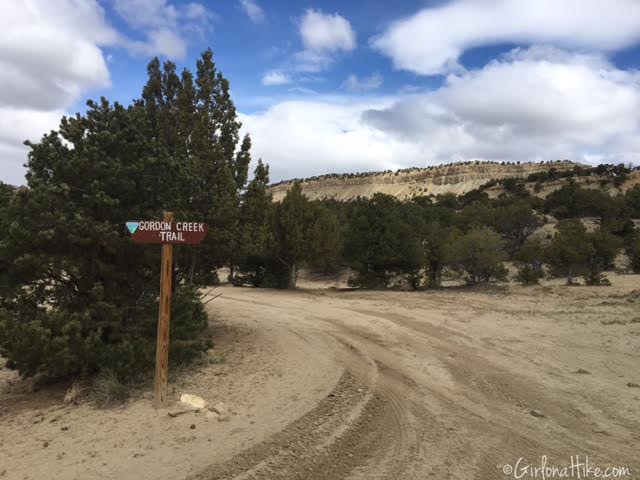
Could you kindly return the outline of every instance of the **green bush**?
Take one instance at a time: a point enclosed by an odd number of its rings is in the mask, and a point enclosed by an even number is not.
[[[501,280],[505,278],[507,272],[502,262],[506,260],[506,254],[504,248],[504,242],[498,234],[489,228],[476,228],[456,239],[451,246],[447,256],[449,264],[459,271],[465,271],[467,275],[467,281],[472,284],[494,280]]]
[[[635,230],[633,234],[629,239],[626,248],[626,252],[629,258],[631,268],[634,273],[640,273],[640,230]]]
[[[538,284],[540,279],[544,276],[543,264],[544,252],[544,248],[541,241],[538,238],[534,237],[526,240],[522,247],[515,256],[518,272],[516,279],[524,285]]]
[[[130,386],[123,382],[113,370],[105,369],[98,374],[93,381],[92,396],[97,405],[104,408],[118,404],[122,404],[129,398],[130,392]]]
[[[568,284],[573,284],[573,276],[583,275],[587,285],[604,285],[608,283],[603,275],[604,271],[612,266],[612,263],[622,244],[617,237],[601,228],[594,232],[588,232],[579,219],[569,219],[559,222],[557,232],[547,250],[546,255],[554,274],[566,276]]]
[[[550,265],[554,275],[559,276],[566,276],[568,286],[574,283],[574,277],[585,273],[587,269],[587,265],[590,252],[589,238],[585,226],[577,219],[567,219],[558,223],[558,230],[553,239],[546,249],[546,258]]]
[[[585,275],[585,283],[588,285],[594,285],[609,286],[610,282],[604,275],[604,271],[611,268],[615,257],[620,249],[622,243],[619,238],[601,228],[596,231],[588,234],[589,248],[589,255],[587,261],[587,272]]]
[[[390,196],[377,193],[370,199],[363,201],[356,206],[345,240],[345,254],[349,259],[349,264],[356,274],[352,284],[366,288],[394,287],[403,281],[409,282],[413,288],[421,288],[421,281],[419,273],[423,268],[426,262],[425,254],[419,234],[419,220],[411,216],[411,209],[403,209],[403,204]]]
[[[0,313],[0,354],[8,359],[7,366],[18,370],[22,376],[42,375],[52,378],[59,378],[82,374],[90,375],[106,368],[125,378],[152,368],[155,360],[156,330],[158,310],[157,299],[149,299],[147,303],[129,316],[125,316],[127,309],[119,309],[113,305],[98,302],[83,309],[53,309],[40,307],[25,297],[13,303],[7,303]],[[189,287],[179,287],[174,293],[172,304],[170,359],[171,364],[182,363],[194,358],[208,348],[208,340],[201,335],[207,325],[207,317],[194,289]]]
[[[516,276],[516,280],[525,286],[530,285],[534,285],[538,284],[540,279],[544,277],[544,271],[541,267],[535,266],[531,264],[524,264],[518,267],[518,272]]]

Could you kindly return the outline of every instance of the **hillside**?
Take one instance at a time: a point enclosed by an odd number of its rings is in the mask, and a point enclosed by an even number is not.
[[[566,171],[583,165],[568,161],[556,161],[552,162],[517,164],[513,163],[473,162],[457,163],[440,166],[407,169],[396,172],[389,171],[358,174],[332,174],[301,180],[303,193],[311,199],[333,198],[337,200],[346,201],[359,197],[370,197],[377,193],[384,193],[403,199],[424,195],[435,195],[447,193],[463,194],[479,187],[491,180],[513,177],[525,177],[531,174],[546,171],[553,168],[559,171]],[[289,180],[272,185],[270,189],[275,201],[280,201],[292,185],[294,180]]]

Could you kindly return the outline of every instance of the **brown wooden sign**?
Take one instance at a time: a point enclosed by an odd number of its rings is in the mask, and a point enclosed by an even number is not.
[[[208,232],[208,227],[205,223],[175,221],[172,212],[163,212],[163,220],[135,220],[126,222],[125,226],[134,242],[149,244],[162,244],[160,277],[159,310],[157,337],[155,382],[154,391],[154,402],[156,409],[165,406],[167,402],[169,351],[169,341],[173,263],[173,245],[197,244],[202,242]]]
[[[164,220],[141,220],[137,221],[127,221],[125,225],[127,230],[131,235],[132,240],[137,243],[154,244],[199,244],[206,236],[208,232],[208,225],[204,223],[196,222],[170,221]]]

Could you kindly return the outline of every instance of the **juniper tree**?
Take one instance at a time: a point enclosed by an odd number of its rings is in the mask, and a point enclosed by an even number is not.
[[[587,263],[590,253],[590,245],[586,229],[579,219],[567,219],[558,223],[558,230],[547,249],[546,255],[553,272],[558,275],[565,275],[568,285],[573,284],[573,278],[577,275],[581,275],[586,271]]]
[[[416,288],[421,282],[417,277],[426,262],[418,229],[407,221],[400,202],[387,195],[375,194],[371,199],[363,201],[357,206],[351,221],[345,242],[345,250],[350,266],[357,272],[356,285],[368,287],[389,287],[396,283],[395,280],[403,278],[409,281]]]
[[[259,160],[255,169],[253,178],[249,183],[243,195],[240,210],[241,223],[239,230],[238,246],[233,264],[238,266],[241,272],[245,272],[248,278],[240,278],[239,283],[247,281],[255,286],[260,286],[264,284],[266,271],[269,263],[269,256],[274,243],[274,236],[272,228],[272,220],[273,210],[272,197],[268,189],[269,179],[269,167]]]
[[[334,212],[321,203],[312,203],[313,219],[308,236],[309,248],[309,262],[323,273],[328,274],[336,270],[339,265],[343,238],[342,229],[337,217]]]
[[[278,275],[280,279],[279,286],[286,288],[295,288],[299,264],[308,258],[310,252],[309,243],[309,235],[313,220],[312,213],[308,199],[303,195],[300,183],[295,182],[282,201],[275,209],[273,226],[274,232],[274,249],[273,253],[282,268]]]
[[[494,279],[499,280],[505,278],[506,272],[502,263],[507,258],[504,249],[504,242],[496,232],[486,227],[480,227],[472,230],[454,240],[451,245],[447,255],[447,262],[457,270],[466,272],[468,282],[473,284],[481,282],[488,282]]]
[[[497,232],[503,235],[507,242],[506,247],[511,254],[515,253],[522,245],[529,235],[540,225],[540,221],[538,217],[532,210],[530,205],[526,202],[522,201],[518,201],[495,209],[495,227]]]
[[[629,259],[631,270],[635,273],[640,273],[640,230],[636,229],[632,235],[627,239],[627,243],[625,249]]]
[[[528,285],[537,284],[544,275],[543,265],[544,259],[544,246],[539,238],[533,237],[526,240],[515,256],[515,260],[518,268],[517,280],[524,285]]]
[[[596,231],[588,234],[588,255],[586,261],[586,266],[585,283],[588,285],[602,285],[609,284],[608,280],[604,277],[603,272],[611,266],[615,257],[620,249],[622,242],[615,236],[601,228]]]

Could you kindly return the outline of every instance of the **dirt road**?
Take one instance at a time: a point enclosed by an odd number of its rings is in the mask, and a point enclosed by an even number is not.
[[[0,456],[9,455],[5,478],[44,478],[37,473],[50,472],[47,478],[320,479],[422,479],[426,478],[493,479],[515,478],[502,472],[519,461],[520,475],[526,465],[539,466],[546,455],[548,465],[570,466],[572,457],[593,467],[625,466],[636,479],[640,473],[640,388],[640,335],[640,305],[640,276],[619,276],[611,288],[549,286],[526,288],[512,286],[489,291],[451,290],[420,293],[313,290],[294,292],[229,288],[209,306],[218,326],[216,355],[224,355],[180,382],[175,390],[199,394],[212,403],[224,400],[234,412],[228,422],[208,421],[201,413],[173,418],[149,408],[149,400],[142,398],[117,411],[100,411],[88,406],[60,409],[61,422],[72,426],[65,437],[39,425],[31,425],[24,412],[0,423]],[[51,437],[50,447],[28,450],[31,437],[42,439]],[[21,456],[5,435],[21,431]],[[53,446],[67,452],[63,459],[55,460]],[[55,415],[57,410],[48,409],[43,415]],[[81,453],[89,446],[93,456]],[[42,461],[43,471],[33,466]],[[537,478],[532,473],[519,478]]]

